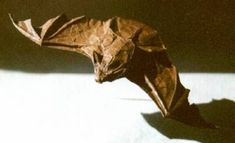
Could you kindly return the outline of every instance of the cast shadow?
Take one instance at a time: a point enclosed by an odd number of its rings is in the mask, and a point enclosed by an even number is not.
[[[164,119],[159,112],[150,114],[146,114],[144,113],[142,114],[144,118],[147,122],[150,125],[158,131],[169,138],[173,139],[181,139],[196,140],[205,143],[230,143],[235,142],[235,102],[227,99],[224,99],[220,100],[213,100],[212,102],[204,104],[199,104],[197,105],[200,111],[202,116],[208,121],[218,126],[218,129],[209,129],[192,127],[176,121],[169,119]]]

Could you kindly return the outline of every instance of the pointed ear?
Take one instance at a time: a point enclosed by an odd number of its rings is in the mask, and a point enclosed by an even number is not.
[[[95,51],[93,51],[93,63],[96,64],[100,64],[102,61],[103,56],[102,55]]]

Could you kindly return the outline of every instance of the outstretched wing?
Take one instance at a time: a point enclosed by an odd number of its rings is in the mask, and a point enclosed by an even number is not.
[[[171,63],[167,54],[166,51],[158,52],[147,52],[136,48],[135,54],[133,56],[131,69],[128,71],[127,78],[138,85],[149,95],[159,108],[163,116],[169,118],[174,119],[193,126],[214,128],[215,126],[205,121],[201,116],[198,109],[195,105],[190,105],[188,100],[189,90],[187,89],[181,84],[178,73],[175,66]]]
[[[12,22],[17,29],[25,36],[37,44],[41,46],[45,46],[62,50],[77,52],[89,57],[90,58],[92,57],[92,53],[95,47],[91,45],[95,45],[95,41],[96,35],[99,35],[99,33],[102,33],[103,27],[102,29],[103,22],[98,20],[92,19],[90,19],[84,16],[78,17],[71,20],[67,20],[69,19],[64,15],[60,15],[54,18],[49,19],[47,22],[40,27],[36,27],[32,26],[31,19],[28,19],[24,21],[16,21],[9,15]]]
[[[198,109],[195,105],[190,105],[188,99],[189,93],[189,89],[187,89],[181,84],[179,76],[176,68],[170,60],[165,47],[157,31],[146,25],[142,25],[141,31],[140,29],[133,39],[136,46],[134,54],[131,61],[130,68],[127,74],[127,78],[141,87],[150,96],[160,109],[163,116],[177,120],[191,125],[203,127],[215,127],[204,120],[201,116]]]

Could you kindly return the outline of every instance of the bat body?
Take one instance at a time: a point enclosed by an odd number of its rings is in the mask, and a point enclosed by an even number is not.
[[[112,81],[119,78],[125,77],[139,86],[147,93],[160,109],[163,117],[168,117],[192,125],[202,127],[212,127],[212,125],[204,121],[200,115],[199,111],[195,105],[189,105],[188,98],[189,90],[184,87],[181,83],[176,68],[169,59],[166,49],[157,31],[150,27],[138,21],[117,17],[112,18],[104,21],[88,18],[84,16],[68,20],[65,15],[61,15],[48,20],[45,24],[38,28],[32,26],[30,19],[23,21],[16,22],[11,18],[14,25],[21,33],[39,45],[45,47],[49,47],[69,51],[76,52],[84,55],[91,59],[94,66],[94,72],[96,76],[96,81],[101,83],[107,81]]]

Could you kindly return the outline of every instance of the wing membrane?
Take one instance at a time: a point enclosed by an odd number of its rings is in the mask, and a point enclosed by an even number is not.
[[[92,48],[83,48],[86,47],[91,46],[90,42],[89,40],[92,35],[97,35],[99,31],[93,29],[102,29],[102,22],[94,19],[90,19],[85,17],[85,16],[78,17],[71,20],[68,20],[66,16],[64,15],[60,15],[54,18],[49,19],[46,23],[39,27],[38,28],[33,26],[32,25],[31,19],[29,19],[22,21],[14,21],[10,14],[10,18],[12,22],[19,32],[20,32],[25,36],[37,44],[41,46],[45,46],[62,50],[77,52],[89,57],[91,52]]]

